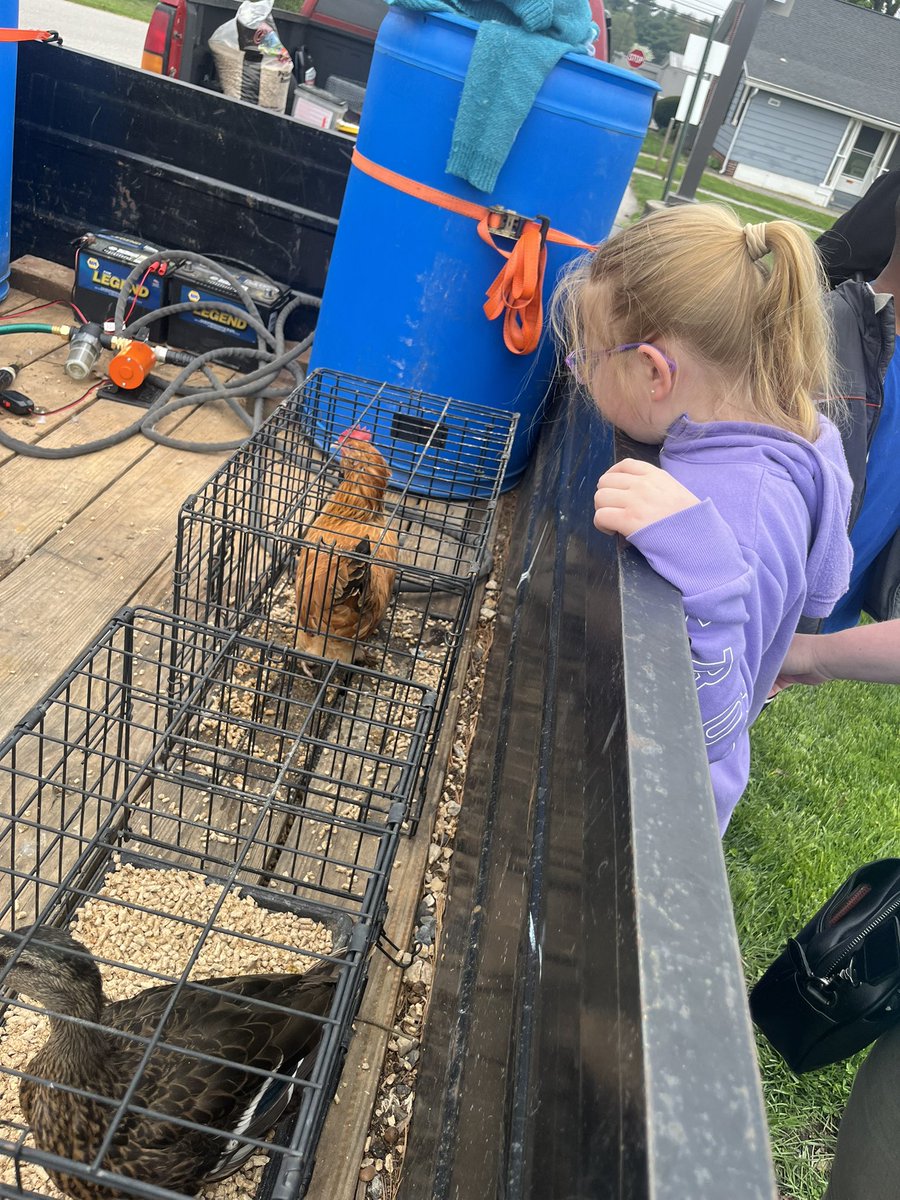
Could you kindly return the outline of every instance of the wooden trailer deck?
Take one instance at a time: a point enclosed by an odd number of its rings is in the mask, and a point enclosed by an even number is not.
[[[31,459],[0,446],[0,735],[5,736],[120,607],[132,603],[169,608],[178,511],[186,498],[200,487],[228,454],[175,451],[138,436],[102,452],[64,460]],[[334,1105],[320,1143],[308,1200],[351,1200],[366,1193],[359,1171],[382,1062],[390,1036],[402,973],[377,952],[371,960],[369,981]],[[47,412],[24,419],[0,411],[0,426],[20,440],[52,447],[85,443],[108,435],[135,421],[136,409],[91,396],[73,405],[95,378],[78,384],[63,372],[68,347],[51,334],[5,334],[0,342],[0,361],[21,367],[14,386]],[[436,752],[423,819],[416,836],[402,844],[392,876],[387,933],[398,946],[408,945],[422,892],[435,813],[452,744],[461,738],[457,726],[461,693],[471,696],[471,684],[464,686],[466,666],[476,639],[486,649],[491,634],[484,621],[469,631]],[[61,300],[71,285],[71,272],[29,259],[29,272],[13,269],[12,288],[0,307],[0,322],[62,323],[71,320],[71,310]],[[170,417],[163,430],[194,441],[222,441],[245,437],[247,428],[223,404],[214,403]],[[61,299],[44,308],[49,296]]]
[[[0,724],[4,733],[42,696],[72,659],[118,608],[134,601],[166,607],[170,599],[172,562],[178,511],[185,498],[201,485],[227,455],[178,452],[139,436],[99,453],[63,460],[30,459],[0,446]],[[139,409],[91,397],[69,408],[96,378],[78,384],[63,372],[68,346],[50,334],[11,334],[0,339],[0,362],[22,366],[14,388],[28,395],[47,414],[24,418],[0,412],[1,427],[17,439],[50,447],[68,446],[104,437],[135,421]],[[244,436],[247,428],[221,403],[172,416],[169,431],[190,439],[218,441]],[[13,287],[0,307],[0,320],[45,323],[70,322],[72,313],[64,303],[29,311],[47,301]]]

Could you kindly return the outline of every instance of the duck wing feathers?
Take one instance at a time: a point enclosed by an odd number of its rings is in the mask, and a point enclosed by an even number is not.
[[[321,1019],[330,1008],[337,976],[337,964],[327,963],[306,975],[262,975],[199,980],[217,993],[200,991],[186,984],[163,1028],[163,1041],[224,1061],[211,1062],[163,1048],[155,1049],[144,1069],[132,1104],[227,1132],[223,1138],[130,1111],[120,1126],[106,1165],[118,1172],[150,1179],[166,1178],[166,1187],[185,1187],[188,1182],[231,1173],[254,1148],[227,1138],[229,1132],[258,1138],[275,1124],[293,1098],[294,1086],[244,1069],[245,1065],[298,1077],[307,1074],[322,1031]],[[103,1022],[126,1033],[151,1037],[171,996],[171,986],[163,985],[121,1002],[106,1005]],[[132,1075],[145,1049],[142,1044],[116,1038],[120,1069],[127,1080],[130,1061]],[[278,1010],[256,1006],[253,1000],[283,1006]],[[185,1172],[176,1169],[183,1160]]]

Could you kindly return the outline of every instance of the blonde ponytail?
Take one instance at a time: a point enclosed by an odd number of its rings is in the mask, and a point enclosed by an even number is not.
[[[766,243],[771,255],[771,264],[767,269],[754,320],[751,324],[751,363],[750,386],[757,409],[764,420],[800,434],[812,442],[817,435],[818,423],[817,397],[824,397],[831,391],[832,363],[829,326],[821,301],[823,285],[821,265],[810,241],[800,227],[788,221],[776,220],[766,224]]]
[[[822,301],[824,275],[812,244],[799,227],[785,220],[743,226],[729,209],[701,203],[659,211],[609,239],[591,256],[575,262],[558,287],[553,306],[555,328],[576,348],[644,340],[681,341],[719,373],[725,395],[730,390],[751,395],[755,418],[815,441],[818,433],[818,398],[828,394],[831,380],[830,332]]]

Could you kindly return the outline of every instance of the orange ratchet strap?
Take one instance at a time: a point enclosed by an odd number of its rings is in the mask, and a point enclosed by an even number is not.
[[[418,182],[373,162],[354,149],[352,156],[352,164],[374,179],[406,194],[476,221],[479,236],[508,260],[486,293],[488,298],[483,307],[489,321],[504,315],[503,332],[505,345],[514,354],[528,354],[534,351],[539,343],[542,325],[542,287],[546,264],[546,242],[592,251],[597,247],[551,227],[547,217],[526,218],[499,207],[489,207],[465,200]],[[513,251],[502,250],[493,239],[498,236],[516,239]]]
[[[1,28],[0,33],[0,43],[13,43],[29,41],[57,42],[61,44],[60,36],[57,31],[43,30],[32,30]]]

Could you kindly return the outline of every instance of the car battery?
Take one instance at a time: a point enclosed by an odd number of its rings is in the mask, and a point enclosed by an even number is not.
[[[73,290],[73,303],[88,321],[102,323],[113,316],[118,299],[126,279],[142,259],[160,252],[159,248],[145,243],[138,238],[107,231],[98,231],[85,234],[79,241],[75,259],[75,278]],[[132,301],[125,306],[125,324],[130,323],[145,314],[165,307],[167,300],[167,284],[164,271],[149,271],[136,279],[130,287]],[[165,340],[165,320],[152,321],[145,329],[151,341],[160,342]]]
[[[222,276],[199,264],[188,263],[173,271],[169,280],[169,305],[190,302],[199,307],[171,315],[168,321],[167,340],[170,345],[199,353],[215,349],[257,347],[257,335],[247,316],[221,309],[223,303],[245,309],[244,301],[232,285]],[[266,278],[230,266],[226,268],[247,292],[257,306],[261,319],[268,329],[273,330],[278,314],[292,293]],[[257,361],[247,357],[235,357],[232,365],[242,371],[252,371],[259,365]]]

